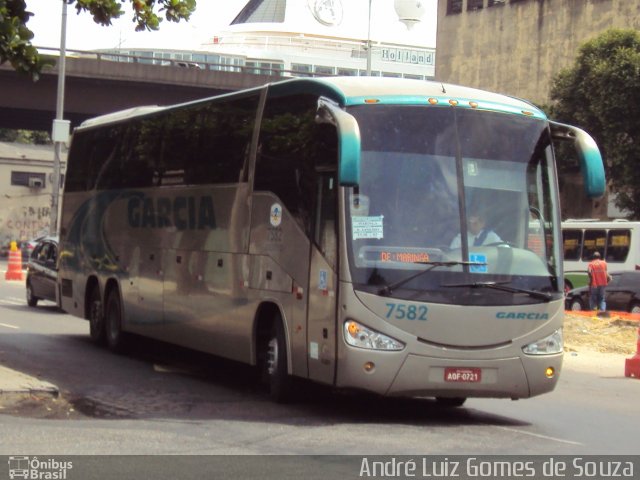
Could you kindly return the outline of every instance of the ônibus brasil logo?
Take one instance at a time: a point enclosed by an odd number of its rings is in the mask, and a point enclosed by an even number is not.
[[[67,471],[73,469],[72,462],[68,461],[61,461],[49,458],[44,460],[38,459],[38,457],[20,456],[10,456],[8,461],[9,469],[9,475],[10,479],[16,479],[20,478],[38,480],[63,480],[67,479]]]

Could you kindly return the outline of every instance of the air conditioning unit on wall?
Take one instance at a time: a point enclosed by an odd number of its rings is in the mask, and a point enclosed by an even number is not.
[[[44,187],[44,183],[43,179],[36,177],[30,177],[28,181],[29,188],[42,188]]]

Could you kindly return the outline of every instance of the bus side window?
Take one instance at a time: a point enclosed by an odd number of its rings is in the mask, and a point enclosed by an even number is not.
[[[200,152],[201,160],[207,171],[204,177],[208,183],[235,183],[247,181],[247,168],[251,143],[255,126],[256,114],[258,107],[259,96],[257,94],[247,97],[242,97],[211,104],[205,113],[206,123],[202,131],[204,137],[200,142],[202,151]]]
[[[315,200],[316,188],[314,177],[316,152],[318,148],[316,134],[315,114],[317,106],[317,97],[313,95],[294,95],[287,97],[268,98],[262,121],[255,171],[254,189],[273,192],[283,202],[284,206],[295,219],[309,237],[311,233],[311,217]]]
[[[609,262],[625,262],[629,253],[631,242],[631,230],[626,229],[624,230],[616,230],[618,229],[608,231],[607,244],[607,249],[606,260]]]
[[[582,231],[575,229],[566,229],[562,231],[563,236],[563,240],[564,260],[579,260],[581,257]]]
[[[607,235],[605,229],[600,230],[585,230],[584,236],[582,256],[582,260],[587,262],[591,260],[595,252],[598,251],[603,258],[605,258],[605,251]]]
[[[336,176],[337,168],[338,142],[337,131],[334,125],[321,123],[316,125],[314,136],[315,140],[313,150],[315,157],[314,161],[316,181],[316,193],[314,227],[314,242],[332,267],[337,269],[337,183]]]

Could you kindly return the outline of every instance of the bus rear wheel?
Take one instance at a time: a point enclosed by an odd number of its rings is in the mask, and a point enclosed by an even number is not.
[[[89,298],[89,312],[88,312],[90,328],[90,336],[93,342],[97,344],[103,344],[105,340],[104,317],[100,292],[97,285],[92,288]]]
[[[266,347],[266,352],[264,368],[271,398],[278,403],[283,403],[291,399],[291,380],[287,370],[287,358],[286,339],[283,324],[278,316],[274,320]]]
[[[120,352],[124,351],[126,344],[126,335],[122,330],[122,313],[120,297],[117,291],[114,289],[109,294],[106,305],[105,324],[107,347],[114,352]]]

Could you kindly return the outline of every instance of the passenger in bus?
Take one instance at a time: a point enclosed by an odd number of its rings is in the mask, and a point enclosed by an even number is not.
[[[607,268],[607,264],[605,260],[601,259],[601,255],[597,250],[592,257],[592,261],[588,264],[589,286],[589,297],[591,310],[606,311],[605,292],[605,288],[609,281],[609,276]]]
[[[486,217],[481,212],[473,212],[468,217],[467,228],[468,244],[469,247],[486,245],[503,242],[499,235],[486,225]],[[452,241],[450,245],[450,249],[457,249],[461,248],[461,234],[457,234]]]

